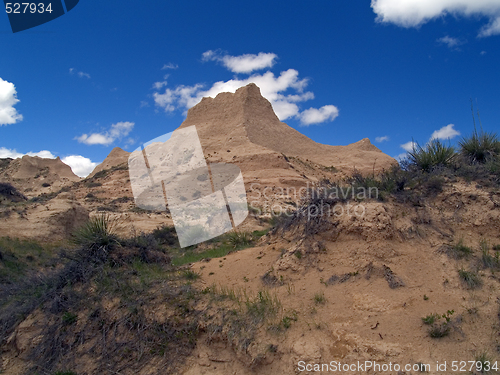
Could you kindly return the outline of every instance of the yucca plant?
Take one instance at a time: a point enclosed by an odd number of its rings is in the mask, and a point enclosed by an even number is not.
[[[447,166],[453,161],[456,156],[454,146],[448,146],[438,139],[432,139],[423,147],[418,144],[414,144],[413,150],[409,152],[409,163],[426,172],[431,171],[434,167],[441,166]]]
[[[471,136],[462,138],[459,142],[461,153],[472,162],[483,163],[500,155],[500,141],[497,134],[486,132],[481,128],[479,133],[475,127],[473,134]]]
[[[110,249],[119,244],[116,232],[117,226],[117,220],[106,214],[102,214],[91,218],[83,225],[74,232],[72,238],[74,243],[78,245],[83,249],[89,251],[91,256],[96,256],[100,259],[105,259]]]
[[[229,232],[227,235],[227,241],[233,248],[237,248],[242,246],[246,246],[250,245],[253,241],[254,239],[251,233],[247,232],[239,232],[235,231],[233,232]]]
[[[480,116],[478,110],[478,118],[480,125],[480,131],[477,130],[474,112],[473,105],[471,102],[471,109],[473,117],[474,130],[471,136],[462,138],[459,142],[461,153],[473,163],[484,163],[494,159],[500,155],[500,140],[497,134],[493,132],[485,132],[482,127]]]

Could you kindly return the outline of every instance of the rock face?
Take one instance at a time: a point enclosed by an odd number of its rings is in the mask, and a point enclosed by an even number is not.
[[[196,125],[206,155],[212,156],[217,155],[223,159],[230,160],[245,156],[258,155],[283,154],[289,157],[297,157],[304,161],[310,161],[325,167],[334,167],[348,173],[356,169],[363,173],[386,169],[396,162],[393,158],[383,153],[366,138],[347,146],[332,146],[317,143],[279,120],[275,114],[269,101],[262,96],[259,88],[252,83],[239,89],[234,93],[221,93],[215,98],[205,98],[197,105],[189,110],[187,117],[180,128]]]
[[[128,162],[127,161],[130,153],[125,151],[119,147],[115,147],[106,158],[103,162],[96,166],[92,172],[87,178],[91,178],[97,173],[103,170],[108,169]]]
[[[26,155],[19,159],[2,159],[3,162],[0,166],[0,182],[10,183],[29,198],[43,193],[47,193],[58,190],[73,183],[82,180],[73,173],[70,167],[62,162],[58,156],[56,159],[48,159],[37,157],[32,157]]]

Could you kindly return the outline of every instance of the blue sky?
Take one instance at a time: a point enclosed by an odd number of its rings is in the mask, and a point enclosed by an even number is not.
[[[72,11],[57,19],[32,29],[12,34],[6,13],[0,13],[0,157],[16,157],[28,153],[49,157],[59,156],[80,175],[88,174],[116,145],[130,151],[141,144],[177,128],[185,117],[186,110],[203,96],[231,90],[249,82],[256,82],[284,122],[318,142],[344,146],[367,137],[384,152],[395,157],[405,152],[403,146],[413,139],[423,144],[433,137],[449,139],[452,144],[472,131],[471,97],[479,109],[484,129],[491,131],[499,130],[500,104],[500,2],[496,0],[353,0],[219,2],[135,2],[82,0]]]

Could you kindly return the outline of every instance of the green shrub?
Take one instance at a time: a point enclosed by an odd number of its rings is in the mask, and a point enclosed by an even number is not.
[[[430,326],[428,333],[431,338],[439,338],[447,336],[449,333],[452,325],[451,318],[455,310],[448,310],[446,313],[441,315],[436,313],[430,314],[422,319],[423,323]]]
[[[200,278],[201,275],[198,273],[194,271],[190,270],[186,270],[182,272],[183,277],[188,280],[194,281]]]
[[[253,241],[253,237],[251,233],[247,232],[241,232],[235,231],[227,234],[227,241],[233,248],[237,248],[250,245]]]
[[[451,247],[448,254],[454,258],[457,259],[468,258],[473,252],[471,248],[463,244],[463,239],[460,239],[458,242]]]
[[[82,226],[73,233],[73,242],[81,247],[90,251],[92,255],[97,255],[100,257],[108,253],[114,246],[118,244],[118,237],[116,233],[117,225],[117,221],[106,214],[102,214],[91,218]]]
[[[482,285],[482,281],[480,277],[477,272],[473,271],[467,271],[463,268],[458,271],[459,275],[460,278],[469,289],[474,289],[478,288]]]
[[[493,358],[486,352],[482,352],[482,353],[475,356],[475,369],[477,373],[484,374],[488,374],[492,372],[495,362]]]
[[[320,304],[324,304],[326,301],[326,297],[325,299],[324,293],[320,292],[316,293],[313,299],[315,304],[317,305]]]
[[[490,160],[495,159],[500,153],[500,141],[496,133],[489,133],[482,130],[482,127],[479,133],[475,127],[474,132],[468,137],[462,138],[459,142],[460,148],[460,152],[473,163],[485,163]]]
[[[422,171],[429,172],[434,168],[440,166],[447,166],[451,164],[455,157],[455,150],[453,146],[446,146],[443,142],[438,139],[433,139],[423,147],[418,144],[417,143],[409,153],[408,159],[410,164],[415,166]]]

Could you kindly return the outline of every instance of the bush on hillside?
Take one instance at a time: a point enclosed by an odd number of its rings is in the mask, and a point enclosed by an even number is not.
[[[417,143],[409,153],[408,159],[409,165],[425,172],[429,172],[436,167],[451,165],[456,156],[455,150],[453,146],[448,146],[438,139],[432,139],[423,147],[418,144]]]

